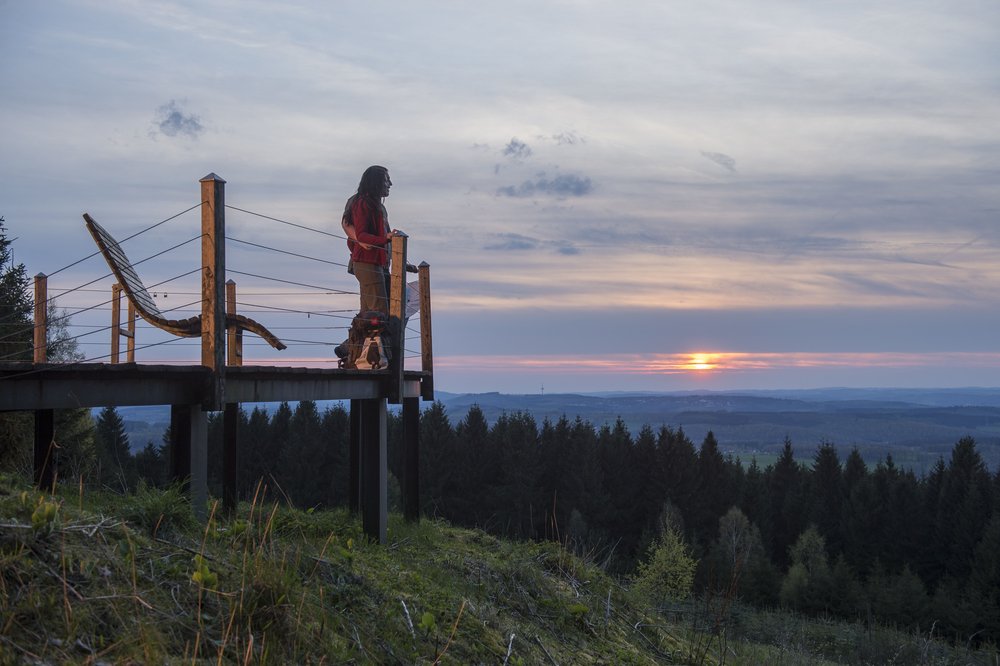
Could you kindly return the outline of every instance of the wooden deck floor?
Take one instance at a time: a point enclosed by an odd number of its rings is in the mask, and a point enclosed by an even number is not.
[[[203,366],[127,364],[42,364],[0,362],[0,410],[8,411],[113,406],[201,404],[213,373]],[[224,403],[380,398],[386,395],[386,385],[390,378],[389,371],[373,371],[269,366],[226,367],[223,384]],[[427,376],[421,372],[405,372],[402,398],[412,398],[421,396],[421,381]]]

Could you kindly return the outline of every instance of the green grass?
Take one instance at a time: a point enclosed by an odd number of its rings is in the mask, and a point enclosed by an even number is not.
[[[345,511],[301,511],[274,504],[243,504],[232,519],[213,515],[207,524],[199,524],[178,507],[179,493],[145,488],[131,498],[67,488],[65,495],[47,496],[4,477],[0,482],[0,663],[427,663],[666,663],[683,654],[687,646],[668,631],[647,628],[657,623],[650,610],[631,601],[628,591],[594,566],[572,556],[556,544],[513,543],[434,521],[409,524],[392,515],[387,546],[369,543],[361,533],[359,521]]]
[[[461,664],[808,664],[853,663],[997,664],[997,653],[969,653],[924,637],[735,607],[722,614],[711,604],[691,602],[659,614],[621,583],[557,544],[512,542],[433,520],[412,524],[390,516],[388,545],[371,544],[362,534],[359,520],[345,511],[303,511],[263,502],[242,504],[233,518],[212,514],[207,523],[197,523],[180,491],[143,488],[129,498],[69,486],[51,497],[13,478],[0,476],[0,664],[340,664],[344,663]],[[720,632],[710,629],[723,614]]]

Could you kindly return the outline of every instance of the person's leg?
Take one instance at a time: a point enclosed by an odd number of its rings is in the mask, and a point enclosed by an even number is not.
[[[355,275],[358,280],[360,289],[360,304],[362,313],[373,310],[386,313],[388,309],[383,268],[373,264],[354,262]]]

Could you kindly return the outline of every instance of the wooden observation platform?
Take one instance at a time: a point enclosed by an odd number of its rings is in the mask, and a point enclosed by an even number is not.
[[[34,479],[41,488],[52,488],[58,473],[55,453],[54,409],[112,406],[171,405],[170,476],[187,483],[196,513],[203,514],[207,503],[208,435],[207,412],[223,410],[223,508],[233,510],[237,502],[238,410],[239,403],[314,400],[350,400],[350,505],[361,513],[364,531],[373,539],[385,543],[387,518],[387,403],[402,405],[404,463],[401,483],[404,516],[410,520],[419,520],[418,440],[420,400],[434,400],[429,267],[425,262],[419,265],[421,370],[404,371],[406,301],[407,236],[393,238],[389,297],[390,363],[385,370],[332,369],[242,365],[243,331],[255,333],[278,350],[285,345],[262,324],[236,313],[235,283],[226,280],[224,180],[212,173],[201,180],[202,222],[201,315],[184,320],[168,320],[159,312],[135,271],[114,239],[87,214],[85,222],[117,279],[112,298],[112,352],[109,363],[46,363],[46,275],[35,277],[34,362],[0,362],[0,411],[34,411]],[[134,314],[171,334],[202,339],[200,365],[150,365],[134,363]],[[120,329],[118,293],[124,291],[129,300],[128,329]],[[119,363],[119,336],[128,340],[128,363]]]

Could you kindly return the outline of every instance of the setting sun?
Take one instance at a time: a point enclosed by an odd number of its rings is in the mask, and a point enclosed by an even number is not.
[[[685,365],[685,369],[697,371],[705,371],[714,369],[716,367],[713,356],[705,353],[695,353],[690,355],[689,359]]]

